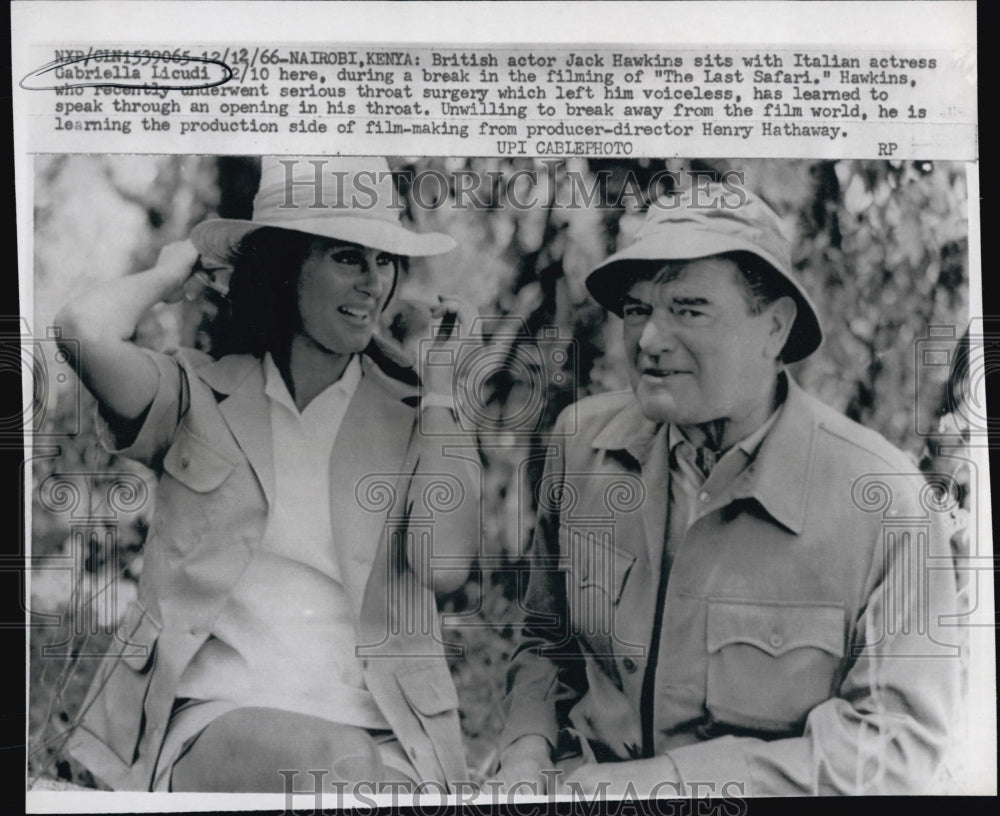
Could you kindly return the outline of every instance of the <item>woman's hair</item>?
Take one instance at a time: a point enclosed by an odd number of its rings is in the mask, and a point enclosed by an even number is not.
[[[312,237],[303,233],[265,227],[253,231],[243,238],[237,249],[229,284],[228,306],[217,321],[213,350],[217,357],[235,353],[249,353],[261,358],[267,351],[281,348],[289,343],[299,324],[297,288],[301,267],[312,246]]]
[[[243,238],[237,249],[229,284],[228,303],[216,322],[212,350],[216,357],[237,353],[249,353],[261,358],[268,351],[275,353],[286,349],[294,334],[300,327],[298,299],[298,286],[301,269],[313,246],[314,236],[280,228],[264,227],[252,231]],[[401,262],[397,258],[396,271],[386,305],[391,298],[398,280]]]

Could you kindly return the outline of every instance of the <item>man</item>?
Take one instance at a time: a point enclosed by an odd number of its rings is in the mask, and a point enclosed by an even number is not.
[[[401,257],[437,255],[455,246],[447,234],[414,232],[401,223],[387,162],[380,158],[264,158],[252,219],[215,219],[196,226],[191,241],[166,246],[155,268],[93,289],[64,308],[59,321],[83,351],[71,360],[100,405],[104,442],[110,451],[148,465],[160,478],[137,600],[126,614],[75,721],[67,750],[112,789],[256,792],[287,791],[292,771],[327,771],[321,782],[417,784],[432,781],[444,789],[466,775],[456,693],[443,652],[434,594],[452,591],[464,581],[478,542],[478,475],[468,461],[444,454],[443,443],[461,432],[451,409],[452,370],[430,366],[424,383],[377,333],[379,317],[397,286]],[[232,265],[227,305],[229,335],[218,360],[188,348],[167,356],[132,344],[136,323],[147,309],[184,291],[199,254],[214,265]],[[457,325],[472,322],[465,304],[443,299],[430,313],[456,329],[443,329],[433,347],[457,341]],[[449,504],[428,499],[436,483],[460,496]]]
[[[578,432],[553,450],[542,480],[522,641],[509,668],[509,716],[501,741],[501,775],[508,782],[546,782],[574,732],[588,761],[562,779],[590,792],[699,796],[911,792],[930,781],[941,756],[957,692],[958,658],[938,630],[956,600],[952,573],[934,570],[949,546],[922,477],[900,450],[801,391],[784,367],[815,352],[823,339],[817,312],[791,270],[790,248],[777,215],[753,193],[714,186],[653,204],[634,244],[610,257],[587,277],[588,289],[598,302],[622,318],[632,391],[588,398],[574,407]]]

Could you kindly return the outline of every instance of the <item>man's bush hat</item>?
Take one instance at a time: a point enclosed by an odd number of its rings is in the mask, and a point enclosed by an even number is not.
[[[454,239],[443,233],[416,233],[401,224],[401,205],[395,193],[387,160],[381,157],[288,157],[262,157],[260,185],[254,200],[252,219],[212,219],[196,225],[190,238],[202,256],[224,265],[232,263],[243,238],[252,231],[265,227],[278,228],[348,242],[402,256],[428,256],[448,252],[456,246]]]
[[[792,272],[791,243],[784,233],[779,216],[751,191],[711,184],[652,202],[633,243],[605,260],[588,275],[585,284],[595,300],[610,311],[621,316],[624,295],[635,279],[637,263],[646,266],[653,261],[692,260],[732,252],[748,252],[761,259],[787,281],[790,295],[797,301],[798,311],[782,355],[785,362],[794,362],[810,355],[822,343],[822,331],[816,310],[808,294]]]

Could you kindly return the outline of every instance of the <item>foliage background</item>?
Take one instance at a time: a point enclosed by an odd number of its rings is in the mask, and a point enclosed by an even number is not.
[[[428,330],[424,307],[438,292],[455,294],[477,304],[481,314],[521,318],[526,329],[509,351],[512,364],[490,380],[490,419],[500,429],[537,388],[545,388],[541,419],[527,438],[496,432],[484,450],[484,552],[495,557],[444,605],[481,626],[450,627],[448,637],[465,648],[465,657],[453,661],[471,769],[485,775],[493,764],[506,664],[516,635],[518,582],[515,575],[531,532],[535,468],[519,479],[520,463],[544,446],[546,431],[562,406],[586,394],[627,387],[619,321],[588,299],[583,281],[590,268],[630,240],[642,218],[641,204],[626,186],[637,179],[641,190],[655,171],[744,172],[745,183],[773,205],[795,238],[794,265],[819,308],[827,336],[823,348],[792,371],[805,388],[912,454],[921,468],[957,472],[963,509],[956,513],[956,531],[968,510],[970,471],[937,455],[941,444],[961,442],[968,411],[955,410],[964,391],[949,383],[949,367],[923,365],[916,356],[930,325],[950,326],[960,338],[968,318],[967,188],[962,165],[934,162],[728,160],[608,161],[567,160],[554,172],[528,159],[394,159],[394,170],[491,173],[499,195],[515,170],[536,170],[536,180],[520,173],[519,199],[565,193],[569,169],[593,186],[602,177],[609,203],[625,190],[624,207],[452,207],[454,190],[433,209],[409,206],[407,216],[419,230],[446,230],[459,244],[446,256],[411,261],[383,328],[412,350]],[[37,448],[32,465],[31,530],[33,558],[60,568],[31,570],[30,774],[93,784],[88,774],[62,756],[61,743],[114,624],[134,595],[156,488],[153,474],[140,472],[149,496],[109,497],[106,488],[118,473],[142,470],[102,452],[94,440],[92,400],[60,366],[51,346],[39,341],[30,353],[39,375],[30,420],[57,448]],[[244,157],[160,156],[42,156],[35,158],[34,337],[44,337],[59,307],[95,280],[110,280],[153,265],[160,246],[186,237],[191,227],[208,216],[249,217],[259,169],[256,159]],[[137,328],[136,342],[162,351],[188,344],[211,350],[218,299],[207,289],[188,302],[154,307]],[[544,338],[537,348],[552,348],[548,326],[575,341],[575,365],[556,374],[549,357],[523,356],[534,338]],[[53,479],[68,474],[76,489],[69,505],[52,494]],[[968,538],[956,533],[955,548],[967,547]]]

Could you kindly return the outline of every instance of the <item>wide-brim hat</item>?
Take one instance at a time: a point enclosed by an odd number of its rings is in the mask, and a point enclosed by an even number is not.
[[[761,259],[783,277],[789,285],[789,293],[797,303],[797,314],[783,351],[783,360],[793,363],[812,354],[821,344],[823,335],[818,313],[808,293],[793,272],[791,260],[791,242],[783,230],[780,218],[764,201],[750,191],[743,189],[735,192],[720,185],[709,185],[652,202],[632,244],[609,257],[586,277],[586,286],[596,301],[621,317],[624,296],[635,279],[638,264],[660,261],[692,260],[733,252],[747,252]]]
[[[190,238],[201,255],[216,263],[231,264],[237,255],[240,243],[252,231],[265,227],[276,228],[353,243],[401,256],[431,256],[451,251],[457,244],[447,233],[418,233],[401,224],[402,206],[393,184],[388,162],[383,157],[262,157],[260,186],[254,199],[251,219],[213,219],[202,222],[193,229]]]

